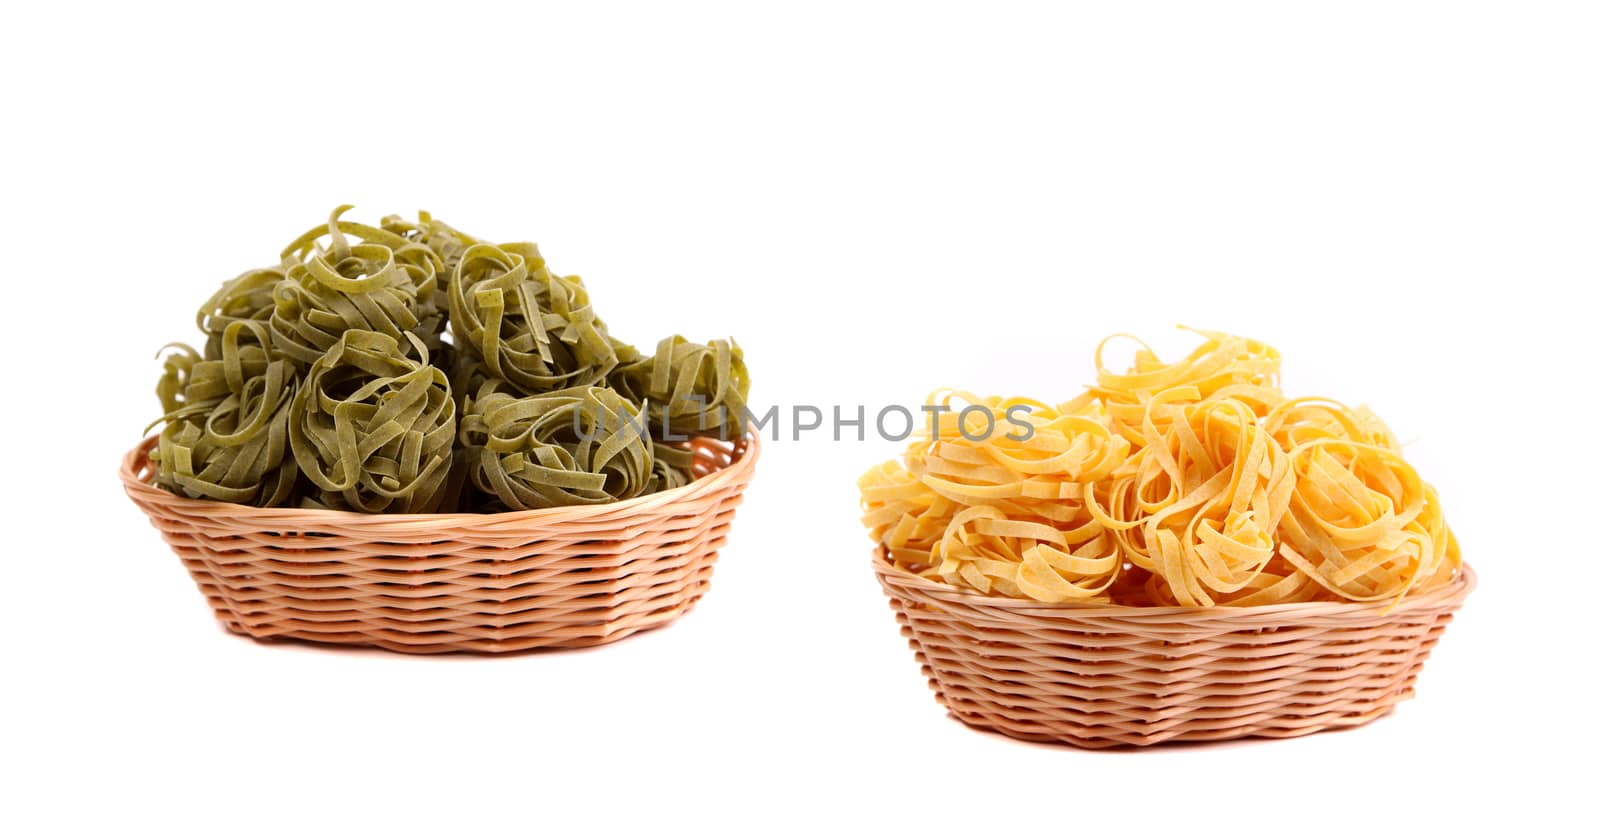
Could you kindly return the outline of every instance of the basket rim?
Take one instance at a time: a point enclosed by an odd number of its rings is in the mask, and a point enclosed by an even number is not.
[[[1295,617],[1380,614],[1386,617],[1400,616],[1415,610],[1454,608],[1476,587],[1477,573],[1464,560],[1451,583],[1418,595],[1408,596],[1390,610],[1387,603],[1339,601],[1299,602],[1242,607],[1221,605],[1212,607],[1145,607],[1099,603],[1091,604],[1072,602],[1052,603],[975,593],[923,578],[891,563],[887,558],[887,547],[880,543],[874,549],[872,564],[881,581],[940,601],[975,608],[1007,611],[1018,617],[1101,618],[1163,620],[1181,619],[1185,621],[1255,619],[1262,616],[1285,615]]]
[[[139,476],[149,462],[148,453],[160,439],[158,435],[148,436],[123,455],[118,474],[127,492],[136,502],[142,497],[178,511],[214,518],[224,515],[243,522],[256,521],[277,527],[292,517],[300,525],[380,525],[400,527],[408,524],[433,526],[450,525],[490,526],[564,523],[642,511],[717,490],[727,483],[748,476],[760,454],[759,433],[746,433],[741,439],[710,439],[730,446],[731,463],[684,485],[620,501],[606,503],[487,513],[465,512],[431,513],[370,513],[342,510],[290,507],[265,507],[179,496]]]

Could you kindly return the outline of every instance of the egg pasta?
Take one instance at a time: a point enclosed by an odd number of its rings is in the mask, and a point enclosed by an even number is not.
[[[1042,601],[1185,607],[1242,606],[1321,600],[1398,603],[1405,595],[1447,584],[1460,564],[1459,548],[1441,514],[1438,495],[1402,457],[1392,433],[1371,411],[1317,398],[1287,398],[1278,387],[1280,356],[1268,345],[1240,337],[1201,330],[1202,344],[1182,360],[1166,364],[1142,341],[1130,369],[1113,372],[1103,360],[1110,337],[1095,351],[1096,379],[1083,395],[1059,404],[941,390],[929,397],[926,421],[901,458],[872,468],[859,480],[865,525],[893,563],[909,571],[975,592]]]

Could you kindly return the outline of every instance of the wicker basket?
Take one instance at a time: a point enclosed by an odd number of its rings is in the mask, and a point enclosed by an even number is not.
[[[1089,748],[1250,737],[1288,737],[1368,723],[1411,695],[1420,668],[1476,579],[1466,565],[1450,586],[1408,599],[1385,615],[1382,606],[1345,603],[1306,603],[1256,607],[1203,609],[1057,605],[978,595],[919,577],[889,564],[881,547],[873,560],[876,573],[938,701],[963,723],[1026,740],[1067,743]]]
[[[491,653],[603,644],[667,623],[689,610],[708,589],[713,566],[760,451],[754,435],[736,443],[701,438],[693,441],[696,481],[678,488],[610,504],[490,514],[374,514],[289,508],[261,508],[180,497],[150,484],[149,451],[157,439],[147,439],[124,456],[120,474],[126,490],[176,552],[227,629],[250,636],[378,647],[409,653],[468,651]]]

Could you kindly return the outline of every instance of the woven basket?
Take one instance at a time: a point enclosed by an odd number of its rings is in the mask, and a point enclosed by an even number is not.
[[[157,439],[147,439],[124,456],[120,474],[126,490],[175,551],[226,628],[253,637],[373,646],[408,653],[470,651],[491,653],[603,644],[667,623],[688,611],[708,589],[714,563],[760,452],[754,435],[736,443],[695,438],[695,480],[688,485],[616,503],[490,514],[374,514],[295,508],[263,508],[184,498],[151,485],[148,453]]]
[[[1204,609],[1061,605],[978,595],[925,579],[891,565],[881,547],[873,560],[877,576],[939,702],[965,724],[1027,740],[1066,743],[1089,748],[1250,737],[1289,737],[1368,723],[1411,695],[1421,666],[1476,580],[1466,565],[1451,585],[1407,599],[1386,615],[1381,604],[1319,603]]]

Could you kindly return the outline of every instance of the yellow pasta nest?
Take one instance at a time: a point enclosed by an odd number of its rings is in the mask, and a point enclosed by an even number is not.
[[[1083,395],[1056,406],[1023,398],[985,398],[943,389],[929,397],[926,422],[902,457],[870,469],[859,481],[866,526],[898,567],[975,592],[1055,603],[1086,602],[1139,606],[1242,606],[1321,600],[1398,603],[1405,595],[1447,584],[1460,564],[1458,547],[1441,513],[1437,493],[1405,462],[1388,428],[1372,412],[1323,399],[1287,399],[1278,387],[1280,356],[1270,346],[1240,337],[1202,330],[1203,343],[1183,360],[1165,364],[1142,341],[1132,368],[1118,375],[1104,367],[1104,340],[1096,354],[1097,380]]]

